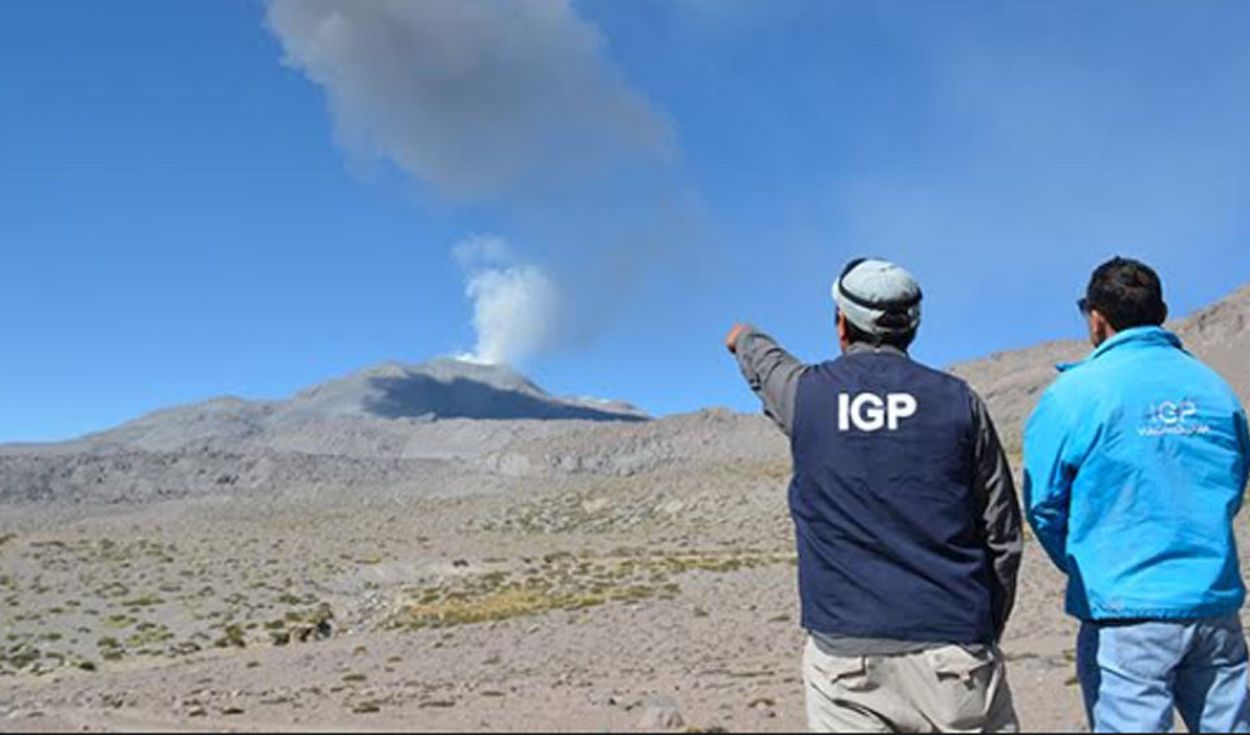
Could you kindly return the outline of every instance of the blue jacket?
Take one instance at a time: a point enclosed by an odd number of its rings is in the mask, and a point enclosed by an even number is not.
[[[1046,392],[1025,430],[1025,497],[1028,519],[1047,554],[1068,576],[1067,613],[1084,620],[1139,619],[1166,620],[1221,616],[1239,611],[1245,597],[1233,532],[1233,520],[1240,509],[1247,480],[1250,452],[1245,410],[1224,379],[1183,350],[1180,339],[1162,328],[1127,329],[1105,343],[1083,362],[1059,368],[1064,372]]]

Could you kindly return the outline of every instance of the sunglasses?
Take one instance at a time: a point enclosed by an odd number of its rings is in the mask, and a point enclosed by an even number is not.
[[[1077,302],[1077,307],[1083,317],[1088,317],[1094,308],[1094,307],[1090,302],[1088,298],[1080,298]]]

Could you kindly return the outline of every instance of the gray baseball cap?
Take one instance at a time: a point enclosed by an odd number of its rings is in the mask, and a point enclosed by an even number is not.
[[[834,301],[850,323],[871,335],[885,337],[905,334],[917,330],[921,320],[921,303],[923,295],[919,284],[909,272],[894,263],[874,258],[862,258],[850,262],[831,288]]]

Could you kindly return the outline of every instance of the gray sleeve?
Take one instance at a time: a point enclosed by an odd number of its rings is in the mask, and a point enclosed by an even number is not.
[[[1016,596],[1017,578],[1022,558],[1023,546],[1021,510],[1012,473],[995,427],[983,400],[973,392],[974,449],[975,487],[980,504],[981,516],[992,564],[993,606],[998,636],[1002,635],[1013,608]]]
[[[750,387],[761,399],[765,413],[789,436],[793,428],[796,398],[799,379],[807,367],[780,347],[774,339],[750,326],[738,336],[735,347],[737,360],[743,375]]]

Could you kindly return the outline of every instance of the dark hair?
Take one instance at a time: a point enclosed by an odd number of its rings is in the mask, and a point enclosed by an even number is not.
[[[1088,308],[1098,310],[1116,331],[1145,326],[1158,326],[1163,324],[1167,315],[1167,307],[1164,301],[1160,278],[1154,270],[1139,261],[1116,257],[1099,266],[1094,272],[1087,289],[1086,301]]]
[[[917,330],[913,329],[902,332],[897,332],[890,334],[877,335],[868,333],[852,323],[849,319],[846,319],[847,338],[849,343],[854,344],[858,343],[871,345],[876,347],[888,346],[907,351],[917,336]]]

